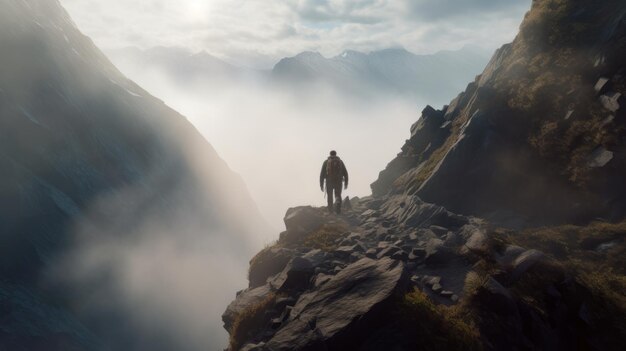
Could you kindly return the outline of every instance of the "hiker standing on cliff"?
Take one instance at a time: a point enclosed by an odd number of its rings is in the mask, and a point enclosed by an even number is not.
[[[330,157],[323,163],[320,175],[320,186],[322,191],[324,191],[324,180],[326,180],[326,187],[328,206],[329,213],[333,211],[333,194],[334,192],[335,204],[335,209],[337,214],[341,214],[342,196],[342,183],[345,182],[345,189],[348,189],[348,172],[342,160],[337,155],[336,151],[330,151]]]

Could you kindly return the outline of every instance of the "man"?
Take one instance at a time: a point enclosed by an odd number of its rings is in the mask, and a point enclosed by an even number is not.
[[[348,172],[342,160],[337,155],[336,151],[330,151],[330,157],[323,163],[320,175],[320,186],[322,191],[324,191],[324,180],[326,180],[326,188],[329,212],[332,212],[333,208],[333,193],[335,200],[335,210],[337,214],[341,214],[342,196],[342,182],[345,182],[345,189],[348,189]]]

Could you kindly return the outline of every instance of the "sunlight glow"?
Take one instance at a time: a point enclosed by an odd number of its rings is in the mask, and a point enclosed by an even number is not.
[[[188,21],[193,22],[199,22],[203,21],[207,19],[210,13],[213,2],[209,0],[187,0],[181,3],[183,13]]]

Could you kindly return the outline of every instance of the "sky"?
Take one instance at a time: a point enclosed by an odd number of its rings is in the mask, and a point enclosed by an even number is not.
[[[144,49],[156,46],[181,47],[194,52],[203,50],[234,64],[258,68],[269,68],[281,58],[293,56],[302,51],[317,51],[326,56],[333,56],[349,49],[365,52],[392,47],[403,47],[415,53],[426,54],[442,50],[454,50],[470,44],[492,50],[513,38],[525,13],[530,7],[531,0],[132,0],[61,0],[81,30],[92,38],[100,48],[106,51],[132,46]]]

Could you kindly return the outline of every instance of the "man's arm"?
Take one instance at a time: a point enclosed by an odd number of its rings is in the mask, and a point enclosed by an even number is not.
[[[349,181],[349,178],[346,166],[345,165],[342,160],[343,176],[345,183],[345,189],[347,189]]]
[[[326,177],[327,160],[323,162],[322,168],[320,174],[320,187],[322,190],[323,192],[324,180]]]

